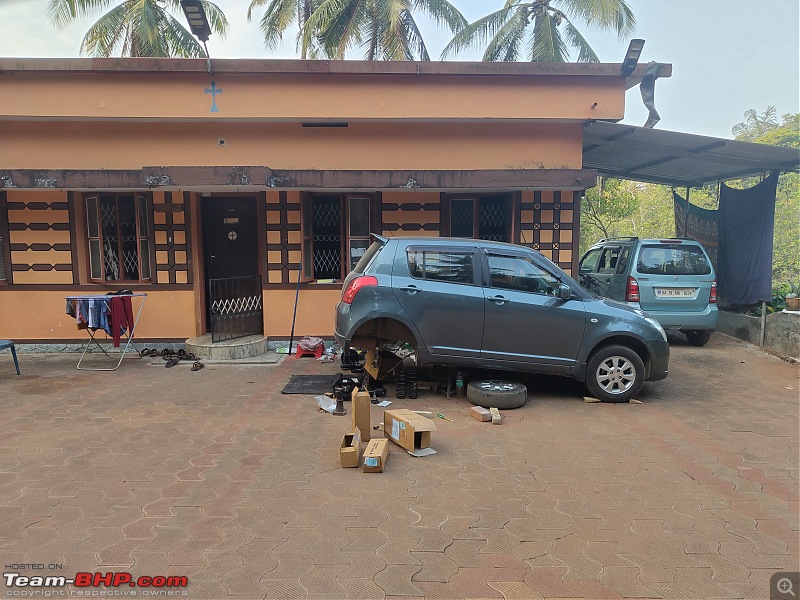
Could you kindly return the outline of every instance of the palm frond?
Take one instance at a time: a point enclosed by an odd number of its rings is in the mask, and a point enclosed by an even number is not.
[[[164,46],[164,56],[174,56],[186,58],[205,58],[206,54],[204,49],[194,36],[184,27],[180,21],[176,19],[171,15],[167,14],[161,23],[159,39],[163,40]]]
[[[570,45],[578,51],[577,62],[599,63],[600,59],[576,27],[569,20],[565,18],[565,23],[564,32]]]
[[[405,34],[407,54],[405,60],[412,60],[431,61],[430,56],[422,35],[414,18],[411,11],[405,11],[403,15],[403,19],[405,23]]]
[[[284,32],[291,26],[295,19],[296,14],[294,3],[290,0],[271,0],[271,3],[267,9],[259,22],[259,27],[264,37],[264,46],[269,50],[274,50],[282,40]],[[248,18],[250,18],[251,11],[257,1],[262,0],[254,0],[248,11]]]
[[[522,8],[517,8],[514,12],[514,14],[490,41],[486,49],[482,58],[483,61],[503,61],[507,62],[519,60],[520,54],[520,49],[524,41],[526,28],[528,28],[529,23],[526,9]]]
[[[447,0],[413,0],[413,9],[427,14],[437,26],[444,24],[451,32],[456,33],[465,27],[468,23],[460,11]]]
[[[80,47],[80,53],[87,56],[100,57],[109,57],[114,53],[114,49],[127,38],[126,32],[128,27],[126,18],[127,8],[123,5],[118,5],[99,18],[89,29],[85,35]]]
[[[469,48],[483,45],[493,38],[497,33],[505,24],[510,17],[513,6],[507,6],[503,8],[464,26],[445,47],[440,56],[441,59],[445,59],[451,55],[455,55],[464,50]]]
[[[203,0],[203,6],[207,16],[212,31],[217,35],[222,38],[226,36],[228,29],[228,21],[220,7],[216,4],[208,0]]]
[[[567,48],[558,30],[557,17],[551,13],[547,13],[536,16],[534,23],[533,35],[529,46],[530,56],[530,60],[534,62],[566,62],[568,57]]]
[[[60,29],[65,27],[78,18],[88,16],[99,10],[105,10],[110,4],[111,0],[49,0],[47,6],[47,12],[50,19],[56,27]]]
[[[614,30],[621,39],[632,34],[635,28],[635,17],[632,10],[626,0],[558,0],[559,6],[563,5],[565,13],[569,15],[571,19],[578,19],[590,26],[603,31]]]

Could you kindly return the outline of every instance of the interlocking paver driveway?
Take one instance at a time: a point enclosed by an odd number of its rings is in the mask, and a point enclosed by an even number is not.
[[[172,369],[133,360],[111,374],[75,370],[75,356],[22,356],[23,375],[17,378],[10,361],[0,361],[0,553],[5,569],[27,575],[71,575],[79,571],[128,571],[134,576],[187,575],[189,598],[622,598],[769,598],[769,579],[776,570],[798,570],[798,368],[720,334],[705,349],[674,341],[670,378],[644,388],[639,405],[584,404],[582,386],[565,379],[527,378],[531,401],[524,408],[508,412],[501,427],[470,419],[467,402],[428,393],[393,405],[444,413],[455,422],[436,420],[435,456],[417,459],[392,446],[387,472],[375,475],[338,467],[337,447],[349,420],[319,412],[312,397],[279,394],[291,373],[336,373],[336,364],[291,358],[273,366],[213,365],[194,373],[184,363]],[[7,597],[24,589],[3,588]],[[373,407],[373,425],[383,415]],[[119,593],[148,590],[121,587]]]

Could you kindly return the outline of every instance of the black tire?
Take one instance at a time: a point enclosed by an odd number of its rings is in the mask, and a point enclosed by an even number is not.
[[[709,341],[711,337],[712,331],[708,330],[694,330],[692,331],[686,331],[684,332],[688,341],[691,345],[698,346],[703,346]]]
[[[603,347],[595,351],[588,361],[585,384],[592,395],[602,401],[612,403],[626,403],[640,391],[644,382],[645,371],[643,361],[636,352],[626,346],[612,345]]]
[[[527,388],[522,384],[516,382],[496,380],[474,380],[467,385],[467,399],[474,404],[486,408],[496,408],[504,410],[518,408],[524,405],[527,400]]]

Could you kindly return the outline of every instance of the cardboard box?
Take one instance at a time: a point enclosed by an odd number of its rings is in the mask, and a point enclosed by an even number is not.
[[[384,410],[384,431],[387,436],[414,456],[423,456],[435,453],[430,447],[431,434],[436,428],[432,420],[418,414],[411,410],[404,409]]]
[[[379,473],[384,471],[389,454],[389,444],[387,438],[377,438],[371,440],[367,445],[363,457],[363,472],[368,473]]]
[[[344,468],[356,468],[360,466],[361,462],[362,452],[361,435],[360,431],[357,427],[353,433],[345,432],[339,449],[341,465]]]
[[[484,422],[491,421],[491,414],[490,410],[483,407],[477,406],[472,406],[470,409],[470,415],[479,421]]]
[[[371,401],[371,397],[368,392],[360,390],[356,386],[353,390],[351,397],[351,403],[352,423],[351,430],[354,431],[357,429],[361,431],[361,442],[369,442],[371,438],[371,422],[370,417]]]

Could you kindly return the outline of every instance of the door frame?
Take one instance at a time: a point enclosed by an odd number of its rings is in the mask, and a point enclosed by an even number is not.
[[[208,282],[206,268],[206,258],[205,219],[209,215],[207,211],[204,215],[203,208],[211,198],[251,199],[255,202],[256,208],[257,267],[257,273],[261,278],[262,297],[267,281],[267,274],[266,261],[267,254],[266,237],[266,191],[250,193],[222,193],[198,192],[194,194],[196,208],[192,213],[197,249],[196,259],[197,268],[195,281],[199,283],[195,291],[200,293],[195,307],[196,313],[197,335],[204,335],[209,332],[210,324],[207,317],[208,313]],[[262,303],[262,317],[266,306]]]

